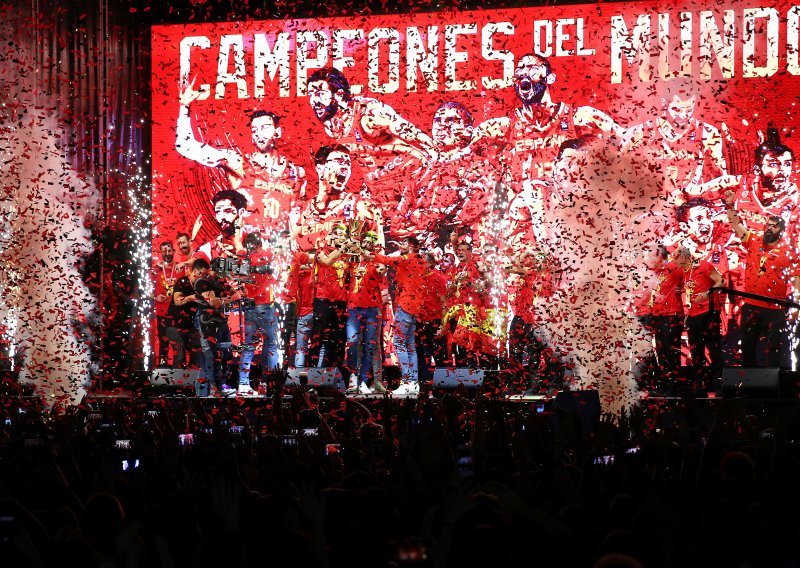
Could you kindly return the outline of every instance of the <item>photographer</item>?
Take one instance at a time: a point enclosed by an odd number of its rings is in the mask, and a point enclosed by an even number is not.
[[[230,396],[237,392],[223,381],[223,373],[230,359],[231,335],[227,320],[222,310],[224,303],[223,296],[226,288],[224,283],[212,276],[205,275],[196,280],[194,284],[195,297],[198,303],[198,307],[195,317],[195,325],[199,332],[202,355],[200,373],[196,390],[199,396],[209,396],[212,380],[219,393],[223,396]],[[205,260],[197,259],[192,267],[204,266],[207,271],[210,267]]]
[[[245,296],[255,304],[244,308],[245,326],[245,337],[239,365],[239,394],[251,396],[257,394],[250,386],[249,377],[251,364],[255,354],[256,342],[256,334],[260,334],[263,339],[260,360],[261,369],[265,374],[279,366],[280,358],[278,347],[279,320],[276,309],[275,296],[276,281],[272,269],[273,253],[263,249],[262,239],[258,233],[249,233],[244,240],[249,262],[249,278],[242,283]]]

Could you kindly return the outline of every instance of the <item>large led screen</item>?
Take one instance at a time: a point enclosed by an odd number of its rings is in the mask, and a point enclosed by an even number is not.
[[[513,359],[507,343],[509,322],[523,310],[539,341],[558,355],[575,385],[599,387],[607,400],[631,391],[634,371],[650,348],[651,336],[640,320],[654,299],[649,257],[662,244],[670,257],[687,248],[694,261],[707,260],[732,288],[742,288],[748,253],[725,214],[728,190],[748,230],[763,231],[772,213],[783,218],[793,234],[798,200],[794,164],[800,9],[787,3],[739,2],[620,3],[466,12],[157,26],[152,29],[153,77],[153,259],[157,275],[162,243],[183,239],[193,255],[241,257],[245,235],[256,231],[267,247],[315,252],[339,223],[360,236],[371,230],[389,254],[406,236],[414,236],[443,272],[460,264],[459,243],[467,241],[485,276],[492,275],[481,322],[473,323],[468,346]],[[682,288],[683,316],[691,309],[691,284]],[[723,335],[741,316],[723,313]],[[529,279],[517,266],[527,262],[537,274]],[[170,281],[181,272],[160,275]],[[731,361],[742,361],[734,348]]]

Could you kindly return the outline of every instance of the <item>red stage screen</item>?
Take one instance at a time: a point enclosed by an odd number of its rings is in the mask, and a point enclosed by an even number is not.
[[[536,325],[548,328],[546,341],[569,358],[578,381],[587,385],[609,380],[612,372],[598,363],[602,351],[637,351],[628,329],[637,295],[646,285],[644,250],[659,242],[671,249],[686,245],[697,259],[708,259],[735,287],[745,252],[733,238],[724,213],[725,189],[739,191],[751,182],[757,147],[765,140],[793,149],[800,66],[798,47],[800,7],[779,3],[745,1],[613,4],[384,16],[157,26],[153,28],[153,256],[160,260],[159,245],[187,232],[192,248],[212,257],[241,254],[243,235],[257,231],[271,247],[282,240],[301,250],[314,250],[336,223],[344,221],[349,232],[375,230],[383,244],[414,234],[440,265],[458,264],[457,241],[467,240],[489,269],[496,268],[499,283],[492,300],[498,313],[513,315],[520,285],[509,269],[522,256],[546,258],[555,275],[532,302],[549,297]],[[790,165],[773,164],[780,172],[767,181],[792,187],[791,206],[778,212],[791,217],[797,202],[793,153]],[[317,151],[338,143],[347,150],[330,162]],[[752,229],[763,228],[758,212],[745,214]],[[231,190],[244,198],[216,201],[213,195]],[[320,188],[336,190],[334,203],[320,194]],[[342,73],[318,73],[331,67]],[[495,340],[504,334],[485,331]]]

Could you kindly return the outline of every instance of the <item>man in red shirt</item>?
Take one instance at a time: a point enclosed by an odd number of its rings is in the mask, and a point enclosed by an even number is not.
[[[169,360],[169,337],[167,331],[170,325],[168,312],[172,297],[174,284],[183,273],[177,270],[174,260],[174,250],[171,241],[164,241],[160,244],[161,260],[154,265],[154,292],[156,319],[156,340],[153,347],[157,347],[158,366],[171,366]]]
[[[396,267],[396,306],[393,342],[401,368],[402,384],[392,393],[402,395],[419,395],[419,372],[415,338],[417,318],[421,312],[427,286],[424,279],[428,264],[420,255],[420,246],[416,238],[410,237],[404,242],[408,250],[399,256],[389,256],[378,254],[366,257],[378,263]]]
[[[722,299],[719,294],[713,299],[716,308],[712,310],[710,294],[711,289],[721,287],[724,281],[722,276],[711,263],[703,259],[693,260],[691,255],[680,254],[678,261],[685,273],[684,284],[687,312],[685,324],[697,388],[703,387],[712,388],[714,380],[721,377],[722,367],[719,305]]]
[[[691,261],[691,254],[688,249],[682,248],[676,251],[674,260],[661,265],[657,270],[658,280],[651,294],[649,305],[651,309],[651,322],[659,370],[659,390],[664,394],[674,393],[680,367],[680,344],[683,327],[684,314],[682,297],[685,272],[682,263],[687,260]]]
[[[425,289],[424,299],[417,320],[415,339],[417,349],[418,369],[420,381],[430,381],[432,377],[433,361],[441,365],[447,358],[446,348],[441,341],[441,323],[444,307],[444,301],[446,296],[447,278],[444,273],[436,268],[436,260],[432,253],[424,253],[423,257],[428,265],[424,275]]]
[[[800,282],[796,242],[785,237],[786,222],[779,216],[769,217],[760,239],[757,233],[746,228],[734,206],[735,202],[735,193],[729,190],[726,194],[727,215],[735,234],[741,239],[746,249],[744,291],[780,301],[788,301],[790,288],[796,298],[800,292]],[[760,362],[759,347],[762,337],[764,342],[766,366],[790,368],[789,343],[786,308],[771,301],[745,298],[742,309],[742,360],[744,366],[755,366]]]
[[[373,382],[373,358],[380,327],[382,302],[381,289],[385,268],[368,259],[366,255],[351,258],[349,269],[350,274],[347,298],[346,351],[346,365],[351,374],[347,391],[352,394],[369,394],[373,392],[383,393],[387,391],[379,381]],[[378,234],[372,231],[367,231],[362,238],[361,245],[363,251],[370,254],[378,240]]]
[[[278,346],[279,323],[276,309],[274,289],[275,283],[272,268],[273,257],[271,251],[264,250],[259,233],[249,233],[244,240],[250,263],[250,271],[249,280],[244,283],[243,287],[246,298],[253,301],[253,305],[244,309],[245,327],[245,336],[240,359],[238,392],[243,395],[254,395],[255,391],[251,388],[249,378],[251,364],[255,353],[256,335],[260,335],[263,340],[261,351],[260,363],[262,370],[265,374],[272,371],[280,365]]]
[[[550,264],[545,253],[533,250],[529,247],[520,254],[509,269],[509,273],[517,277],[512,292],[511,308],[513,313],[509,334],[510,350],[512,367],[519,374],[525,387],[525,394],[539,394],[535,383],[543,352],[547,346],[546,336],[542,329],[534,311],[534,305],[537,297],[553,295],[549,272]]]
[[[314,257],[315,293],[313,307],[314,314],[311,351],[318,354],[318,366],[340,366],[343,362],[343,348],[345,344],[346,307],[347,293],[346,283],[347,275],[347,226],[338,223],[320,244]]]

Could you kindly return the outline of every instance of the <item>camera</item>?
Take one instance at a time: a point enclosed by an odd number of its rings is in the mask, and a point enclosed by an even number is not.
[[[179,444],[182,446],[189,446],[193,445],[193,434],[189,433],[185,433],[187,434],[179,434],[178,436],[179,440]]]
[[[250,273],[250,262],[247,257],[240,259],[232,257],[217,257],[211,261],[211,270],[219,276],[221,277],[236,276],[248,276]]]
[[[115,449],[129,450],[131,445],[129,439],[117,439],[115,442]]]

